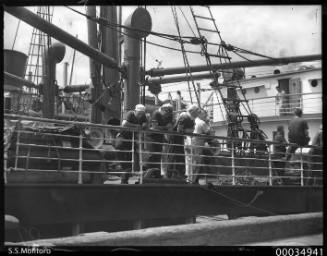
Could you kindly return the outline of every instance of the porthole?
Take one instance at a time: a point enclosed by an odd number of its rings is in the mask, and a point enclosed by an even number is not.
[[[259,93],[260,89],[259,87],[255,87],[254,90],[255,93]]]
[[[315,79],[313,79],[313,81],[312,79],[310,83],[312,87],[316,87],[318,85],[318,81]]]
[[[246,94],[247,90],[246,92],[246,89],[242,89],[242,93],[245,94]]]

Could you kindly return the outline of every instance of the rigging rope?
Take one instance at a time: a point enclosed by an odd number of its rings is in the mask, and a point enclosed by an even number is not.
[[[123,28],[139,32],[145,32],[150,34],[156,36],[166,39],[178,42],[183,41],[183,43],[192,44],[201,40],[202,39],[195,36],[192,37],[190,36],[180,36],[162,33],[150,31],[145,31],[141,29],[130,28],[116,23],[110,22],[103,18],[94,18],[88,15],[74,9],[68,6],[65,7],[95,22],[115,29],[115,27]],[[218,30],[219,39],[224,43],[218,44],[216,43],[214,44],[219,46],[218,53],[217,55],[222,55],[223,49],[233,49],[233,54],[237,51],[242,52],[240,53],[250,54],[270,59],[275,60],[275,58],[247,50],[228,44],[227,46],[223,41]],[[168,47],[148,41],[147,43],[151,44],[168,49],[180,51],[179,49]],[[194,35],[196,35],[192,29],[190,24],[180,6],[179,8],[183,15],[189,27]],[[190,51],[185,51],[191,53],[201,54],[200,52]],[[182,39],[190,39],[190,41],[184,40]],[[209,11],[211,13],[210,8]],[[120,33],[124,34],[123,32]]]
[[[111,22],[103,18],[94,18],[88,15],[78,11],[68,6],[65,6],[69,9],[97,23],[104,25],[106,25],[118,27],[139,32],[145,32],[150,34],[156,36],[171,40],[178,41],[180,40],[178,36],[174,35],[156,32],[151,31],[147,31],[140,29],[132,28],[119,24]],[[190,39],[194,37],[186,36],[185,36],[181,38],[185,38]]]
[[[247,60],[247,61],[255,63],[255,61],[249,59],[239,53],[235,52],[233,53],[237,55],[243,59]]]
[[[121,33],[119,34],[128,35],[116,28],[119,27],[121,28],[125,26],[119,26],[118,24],[112,23],[107,21],[105,25],[104,23],[103,25],[108,27],[115,31]],[[181,53],[181,50],[176,48],[170,47],[163,45],[151,42],[152,41],[147,41],[147,44],[149,44],[175,51],[180,51]],[[76,12],[81,15],[85,16],[86,18],[98,23],[100,23],[100,22],[87,15],[82,13],[67,6],[67,8],[71,9],[72,11]],[[186,52],[191,53],[197,54],[201,54],[201,52],[187,50]],[[139,31],[143,32],[143,30],[139,30],[130,28],[127,28],[131,30]],[[185,43],[189,43],[191,42],[185,41],[183,42]],[[176,40],[174,39],[175,42],[177,42],[180,40]],[[143,39],[136,39],[138,40],[142,40],[143,42]],[[103,17],[102,20],[104,20]],[[165,39],[167,39],[166,37]],[[147,32],[148,34],[148,31]]]
[[[16,40],[18,32],[20,25],[21,20],[19,19],[15,34],[14,41],[12,47],[12,49],[13,51],[14,47]]]
[[[236,52],[234,51],[242,52],[240,53],[250,54],[266,58],[273,60],[276,60],[276,58],[275,58],[261,54],[247,50],[237,47],[233,46],[232,45],[234,54]]]
[[[190,24],[183,11],[180,6],[179,8],[187,23],[194,36],[194,38],[198,38],[197,37]]]
[[[204,189],[204,190],[213,192],[223,197],[240,206],[241,206],[254,209],[262,212],[269,213],[271,215],[276,215],[276,214],[270,211],[254,206],[250,204],[243,203],[243,202],[232,197],[228,196],[223,193],[219,192],[213,189],[215,188],[213,186],[210,182],[210,185],[208,185],[208,188],[200,187]]]
[[[211,183],[210,182],[210,186],[209,183],[207,188],[201,186],[201,188],[207,191],[209,191],[217,194],[240,206],[250,208],[263,212],[267,213],[271,215],[276,215],[276,214],[270,211],[254,206],[250,204],[247,204],[241,201],[226,195],[223,193],[216,191]]]
[[[107,20],[103,18],[94,18],[88,15],[74,9],[68,6],[65,6],[69,9],[99,24],[101,24],[109,27],[112,29],[114,29],[118,27],[127,29],[139,32],[145,32],[155,36],[170,40],[177,42],[183,41],[183,43],[190,44],[194,44],[194,42],[197,42],[202,39],[195,36],[194,37],[188,36],[179,37],[175,35],[168,34],[150,31],[145,31],[140,29],[130,28],[116,23],[110,22]],[[258,56],[272,59],[276,59],[274,58],[257,53],[253,52],[233,46],[229,45],[227,46],[233,47],[235,50],[240,51],[247,54],[252,54]],[[151,42],[147,41],[148,44],[156,45],[156,46],[172,50],[181,51],[181,50],[175,48],[169,47]],[[189,27],[194,35],[195,35],[194,31],[192,29],[190,24],[181,8],[179,7]],[[221,55],[221,49],[227,45],[219,44],[215,43],[215,45],[219,45],[218,55]],[[188,53],[201,54],[201,52],[191,51],[187,50]],[[186,39],[190,39],[190,41],[180,39],[182,38]],[[123,34],[126,35],[126,34],[120,31],[122,35]]]
[[[197,101],[199,108],[201,105],[201,104],[198,93],[195,86],[194,81],[190,68],[189,64],[185,51],[184,45],[182,41],[180,41],[180,43],[182,51],[184,63],[187,72],[185,73],[189,76],[190,76],[193,87],[193,88]],[[176,7],[171,6],[171,8],[174,18],[176,26],[179,36],[181,36],[180,29],[178,21],[177,10],[176,12]],[[193,105],[191,90],[190,92],[189,79],[187,79],[189,90],[191,102]]]

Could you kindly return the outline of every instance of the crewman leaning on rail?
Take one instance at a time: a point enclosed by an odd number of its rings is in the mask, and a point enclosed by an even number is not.
[[[294,111],[294,117],[290,122],[288,128],[289,131],[288,134],[289,143],[294,143],[298,145],[296,145],[292,144],[288,147],[285,158],[286,161],[290,159],[291,155],[295,152],[299,145],[303,147],[309,144],[310,139],[308,131],[309,129],[308,124],[306,120],[302,118],[302,113],[303,115],[302,109],[298,108],[297,107]]]
[[[174,130],[182,135],[178,135],[172,136],[171,145],[173,143],[171,152],[172,156],[172,161],[175,169],[180,177],[191,176],[192,174],[191,166],[192,162],[192,150],[191,152],[192,139],[189,135],[185,137],[184,133],[193,133],[195,125],[195,119],[199,114],[199,107],[196,105],[192,105],[188,107],[186,112],[182,112],[179,116],[177,120],[175,125]]]
[[[163,147],[165,140],[164,134],[154,133],[149,133],[147,137],[147,143],[148,147],[147,149],[150,154],[145,165],[145,169],[154,168],[161,169],[161,163]],[[150,130],[159,131],[167,131],[172,130],[173,122],[173,106],[167,102],[166,104],[162,105],[159,109],[154,111],[151,118],[151,126]]]
[[[194,138],[193,136],[193,163],[192,165],[193,175],[191,178],[193,183],[198,183],[198,178],[199,178],[197,174],[200,172],[203,156],[202,157],[204,148],[207,138],[203,137],[199,137],[195,136]],[[208,122],[206,122],[207,118],[207,113],[204,109],[200,109],[199,112],[199,116],[195,119],[195,123],[194,134],[210,135],[210,126]]]
[[[123,171],[127,172],[131,172],[132,168],[133,168],[135,172],[139,172],[139,167],[138,142],[137,144],[138,133],[124,130],[117,135],[117,141],[116,148],[118,151],[118,157],[120,161],[129,161],[121,164]],[[128,111],[125,118],[122,123],[122,127],[128,127],[141,128],[146,129],[148,126],[148,124],[145,112],[145,106],[141,104],[135,105],[135,110]],[[122,176],[121,183],[124,184],[128,184],[128,181],[130,174],[125,172]],[[132,151],[133,149],[133,145],[132,141],[134,137],[134,161],[132,164],[133,155]],[[119,150],[129,151],[131,152],[119,152]],[[122,141],[127,140],[129,141]]]

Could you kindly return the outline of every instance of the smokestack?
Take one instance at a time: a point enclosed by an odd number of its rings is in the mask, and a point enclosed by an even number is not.
[[[28,56],[20,52],[12,50],[6,50],[6,48],[3,52],[4,60],[4,73],[5,77],[4,84],[4,92],[10,92],[9,97],[5,102],[7,105],[5,106],[7,111],[14,110],[14,111],[19,110],[19,93],[22,89],[23,84],[20,80],[24,80],[24,71],[26,62]],[[13,76],[19,79],[12,79]],[[8,78],[7,74],[12,76]]]
[[[127,111],[134,109],[135,105],[139,103],[140,93],[140,89],[139,85],[140,79],[140,51],[141,41],[140,39],[145,37],[149,34],[146,32],[140,32],[136,30],[146,31],[150,32],[152,27],[152,23],[150,14],[146,9],[142,8],[137,8],[127,19],[125,23],[126,28],[124,30],[125,35],[124,38],[124,62],[126,69],[126,77],[124,80],[124,116]]]
[[[25,74],[24,75],[25,67],[28,56],[21,52],[20,52],[13,50],[9,50],[5,49],[3,50],[4,62],[4,71],[8,73],[16,76],[23,79]],[[4,83],[6,84],[5,85],[9,85],[15,87],[20,90],[21,88],[21,84],[14,81],[8,81]],[[5,87],[6,90],[6,86]]]

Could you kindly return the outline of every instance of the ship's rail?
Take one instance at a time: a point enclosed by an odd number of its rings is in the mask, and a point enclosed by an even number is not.
[[[295,108],[301,108],[304,114],[322,114],[322,96],[321,92],[315,92],[312,93],[285,94],[282,98],[275,96],[248,98],[248,103],[253,113],[257,114],[260,117],[278,117],[293,114]],[[56,112],[58,116],[77,116],[85,120],[89,120],[91,103],[89,101],[87,94],[70,94],[68,95],[62,95],[58,96],[58,102],[56,106]],[[29,114],[32,112],[33,114],[41,116],[40,112],[41,100],[39,95],[34,91],[24,91],[15,96],[18,98],[12,100],[18,102],[10,107],[5,104],[4,109],[6,113],[13,113],[15,114],[20,113]],[[226,112],[222,107],[222,103],[218,103],[206,104],[206,109],[210,112],[214,113],[214,121],[220,121],[225,120]],[[242,112],[246,112],[242,105],[240,107]]]
[[[235,139],[226,137],[191,134],[181,134],[174,132],[164,132],[116,126],[48,119],[43,118],[5,114],[4,161],[4,179],[6,183],[31,181],[46,182],[95,183],[120,183],[120,176],[129,175],[138,178],[137,183],[173,181],[179,181],[204,184],[209,183],[220,185],[296,185],[300,186],[309,185],[322,185],[322,148],[315,146],[299,147],[289,160],[284,159],[285,154],[275,151],[276,142],[245,139]],[[116,137],[116,133],[129,132],[129,137]],[[295,144],[284,144],[288,146]]]
[[[252,98],[248,98],[248,103],[253,113],[257,114],[259,118],[260,117],[276,117],[285,115],[289,115],[293,114],[295,108],[301,108],[304,114],[322,114],[322,96],[321,92],[315,92],[313,93],[285,94],[280,100],[277,96],[273,96]],[[214,121],[221,121],[225,119],[226,112],[220,110],[222,103],[215,103],[211,104],[207,104],[206,108],[213,110],[216,115],[214,118]],[[245,111],[242,106],[240,106],[242,111],[246,112]]]
[[[5,97],[5,102],[9,102],[6,104],[4,104],[4,112],[9,113],[16,114],[21,113],[26,115],[31,113],[35,116],[41,116],[42,95],[38,91],[37,89],[33,88],[28,89],[24,88],[22,91],[14,93],[8,93]],[[74,94],[70,93],[65,95],[60,94],[57,98],[56,105],[56,115],[72,115],[84,117],[85,119],[89,117],[90,113],[91,105],[88,95],[84,93]]]

